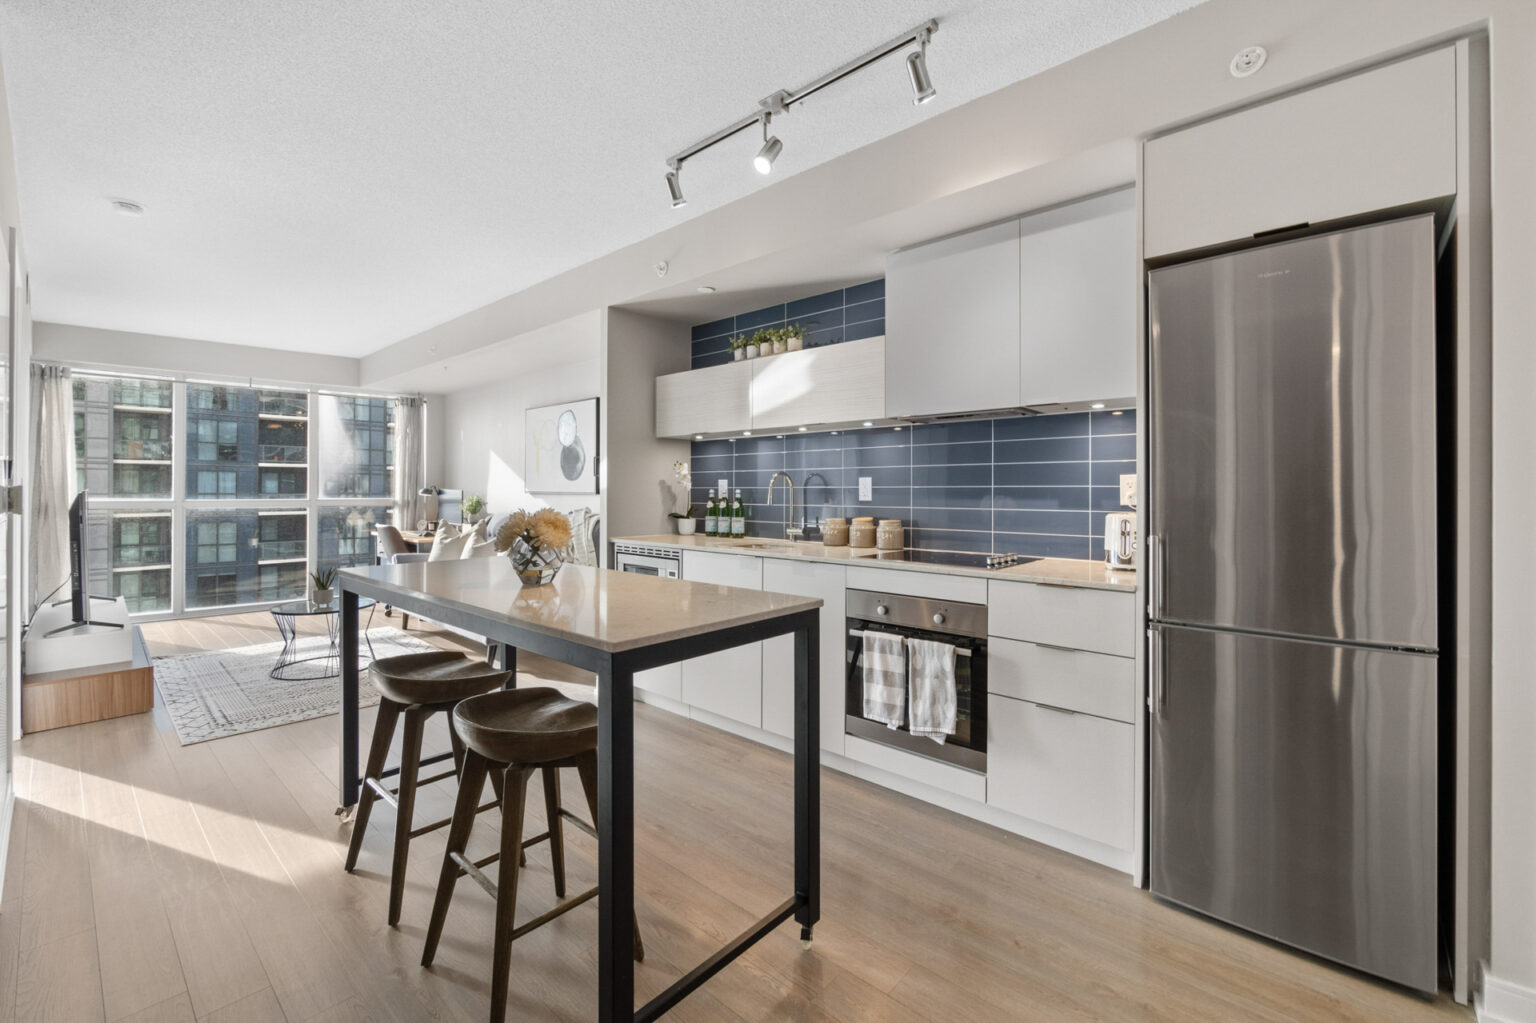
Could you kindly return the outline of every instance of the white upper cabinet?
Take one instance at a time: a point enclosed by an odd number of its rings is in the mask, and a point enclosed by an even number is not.
[[[886,416],[893,417],[932,415],[1017,407],[1020,403],[1019,338],[1019,223],[1015,220],[893,253],[887,261],[886,314]]]
[[[1125,189],[1022,218],[1021,224],[1021,404],[1025,406],[1136,398],[1136,294],[1139,278],[1136,248],[1134,189]]]
[[[749,398],[750,365],[743,361],[660,376],[655,379],[656,436],[663,438],[690,437],[697,434],[751,429]]]
[[[885,338],[875,337],[751,360],[750,404],[752,429],[761,430],[882,419],[885,413]]]
[[[1456,190],[1456,75],[1454,50],[1446,48],[1288,96],[1148,141],[1144,148],[1144,252],[1148,259],[1250,237],[1264,232],[1309,223],[1319,223],[1453,194]]]

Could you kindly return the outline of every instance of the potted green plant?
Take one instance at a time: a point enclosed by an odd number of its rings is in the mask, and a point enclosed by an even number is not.
[[[788,340],[786,328],[775,328],[767,331],[771,341],[773,355],[786,353]]]
[[[746,341],[746,358],[750,360],[759,357],[765,344],[769,342],[767,330],[758,330]]]
[[[462,504],[462,509],[471,524],[477,523],[485,508],[485,502],[483,496],[477,494],[473,494],[466,497]]]
[[[312,585],[310,600],[316,604],[329,604],[335,595],[332,586],[336,573],[336,568],[324,568],[310,574]]]
[[[741,361],[747,357],[746,353],[747,339],[746,335],[737,335],[730,338],[729,343],[729,349],[732,353],[733,361]]]
[[[782,334],[786,342],[788,351],[799,351],[803,348],[805,333],[804,329],[798,322],[782,329]]]

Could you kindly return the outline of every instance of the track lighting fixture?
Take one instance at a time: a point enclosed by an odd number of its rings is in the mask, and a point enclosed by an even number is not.
[[[936,18],[930,20],[894,38],[836,69],[794,90],[781,90],[762,100],[753,114],[705,137],[677,153],[668,161],[667,184],[674,209],[687,205],[679,181],[682,162],[758,123],[762,127],[763,143],[753,160],[753,165],[759,174],[769,174],[783,147],[781,141],[768,133],[770,118],[786,112],[791,105],[801,102],[827,86],[911,45],[918,48],[907,56],[907,69],[916,105],[932,100],[936,92],[926,64],[926,48],[938,25]]]
[[[764,113],[761,118],[764,142],[753,161],[753,166],[759,174],[767,175],[770,171],[774,162],[782,150],[782,144],[779,139],[768,135],[769,114]]]
[[[926,64],[926,49],[930,33],[924,31],[918,48],[907,56],[907,68],[914,94],[913,105],[921,105],[934,98],[936,92]]]
[[[687,201],[681,188],[679,174],[680,164],[674,161],[669,165],[673,168],[666,174],[666,181],[670,193],[672,208],[678,208],[685,206]]]

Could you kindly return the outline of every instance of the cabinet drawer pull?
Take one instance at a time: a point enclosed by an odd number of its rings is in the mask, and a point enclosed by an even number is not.
[[[1079,712],[1067,708],[1041,703],[1034,703],[1038,708],[1072,716],[1076,716]]]
[[[1073,653],[1082,652],[1077,648],[1069,647],[1060,645],[1031,641],[1032,645],[1040,648],[1057,651]]]

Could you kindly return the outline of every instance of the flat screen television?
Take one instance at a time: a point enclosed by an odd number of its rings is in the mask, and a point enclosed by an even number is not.
[[[71,577],[71,595],[70,599],[72,623],[49,631],[46,635],[51,636],[91,625],[120,629],[126,627],[122,623],[95,621],[90,618],[90,600],[88,575],[89,563],[89,549],[87,523],[88,491],[80,491],[69,508],[68,525]]]
[[[81,490],[70,505],[68,523],[71,576],[71,613],[73,622],[78,625],[87,623],[89,618],[88,565],[88,532],[86,526],[88,491]]]

